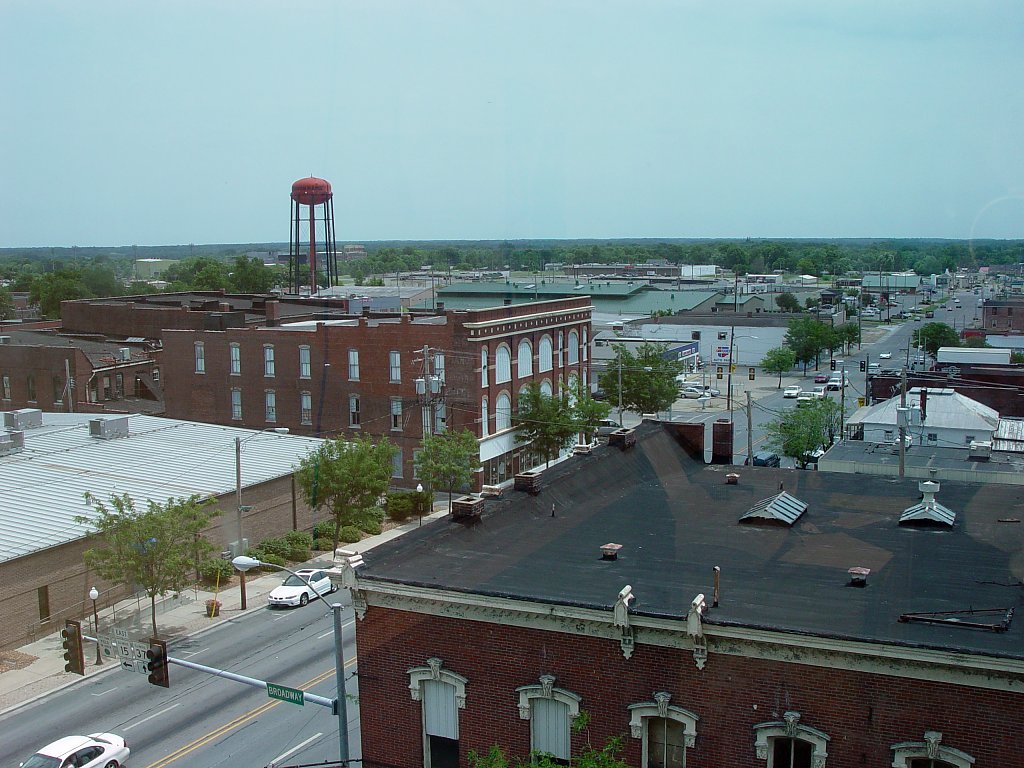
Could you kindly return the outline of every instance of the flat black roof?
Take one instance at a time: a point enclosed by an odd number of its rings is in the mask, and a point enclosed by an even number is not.
[[[721,605],[706,612],[706,622],[1024,658],[1024,523],[999,521],[1024,518],[1024,487],[943,481],[937,499],[957,514],[954,528],[898,526],[899,514],[920,500],[917,481],[792,469],[709,466],[692,459],[661,424],[646,424],[637,430],[637,444],[626,452],[605,446],[544,471],[540,495],[512,492],[487,503],[480,521],[470,526],[443,520],[366,552],[361,578],[527,600],[610,609],[623,585],[633,586],[633,613],[682,618],[699,592],[711,602],[714,566],[721,566]],[[1006,632],[943,625],[898,622],[901,613],[1016,607],[1018,615]],[[737,521],[751,506],[783,489],[809,506],[793,526]],[[870,567],[867,588],[850,587],[849,567]],[[623,545],[616,561],[602,560],[599,546],[612,542]],[[738,485],[725,484],[729,471],[740,474]]]

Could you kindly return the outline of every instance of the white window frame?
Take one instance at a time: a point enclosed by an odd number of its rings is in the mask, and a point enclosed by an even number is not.
[[[264,374],[265,377],[274,377],[276,371],[274,345],[270,344],[263,344]]]
[[[276,402],[276,392],[273,390],[265,390],[265,421],[269,423],[276,423],[277,419]]]
[[[404,477],[404,465],[403,452],[401,448],[397,448],[392,456],[392,470],[391,477],[394,478],[400,479]]]
[[[200,342],[194,342],[195,373],[200,374],[205,374],[205,349],[204,342],[198,341]]]
[[[518,343],[517,354],[517,376],[519,379],[532,377],[533,373],[533,347],[531,342],[527,339],[523,339]]]
[[[435,376],[437,376],[442,385],[445,383],[445,356],[443,352],[435,352],[433,362],[433,372]]]
[[[412,701],[421,702],[421,732],[423,752],[423,768],[430,768],[430,742],[427,730],[424,689],[426,683],[433,682],[444,684],[453,688],[456,708],[456,715],[454,719],[455,740],[459,740],[459,711],[466,709],[466,689],[468,681],[465,677],[445,668],[441,659],[436,657],[430,657],[425,665],[408,669],[410,694]]]
[[[242,412],[242,390],[236,387],[231,389],[231,416],[232,420],[240,421],[243,417]]]
[[[942,745],[942,733],[935,731],[926,731],[923,735],[923,741],[917,742],[903,742],[891,745],[893,756],[892,768],[909,768],[911,760],[923,759],[940,760],[948,763],[958,768],[969,768],[975,764],[975,758],[960,750]]]
[[[642,740],[642,766],[648,765],[648,750],[649,746],[648,725],[653,719],[669,719],[682,724],[684,737],[682,767],[686,766],[686,750],[694,746],[696,735],[696,724],[700,721],[697,715],[687,710],[670,704],[671,694],[664,692],[655,692],[651,701],[629,705],[631,734],[633,738]]]
[[[312,403],[311,392],[307,391],[302,391],[300,394],[300,422],[303,424],[312,425]]]
[[[553,367],[552,338],[546,334],[540,338],[538,345],[538,359],[537,370],[541,373],[551,371]]]
[[[572,330],[568,333],[567,342],[567,365],[579,364],[579,336],[576,330]]]
[[[793,711],[785,711],[782,721],[764,722],[753,726],[755,737],[754,747],[757,758],[766,762],[766,768],[781,768],[773,765],[772,743],[775,738],[794,738],[810,743],[812,747],[812,768],[825,768],[827,757],[827,747],[830,737],[819,730],[800,724],[801,713]]]
[[[360,381],[359,358],[359,350],[351,347],[348,351],[348,381]]]
[[[485,345],[481,350],[481,385],[484,389],[489,386],[488,379],[488,350]]]
[[[540,384],[540,391],[542,395],[549,397],[553,397],[553,390],[551,382],[549,379],[544,379]]]
[[[361,427],[360,402],[360,398],[358,394],[349,394],[349,427],[355,429]]]
[[[561,330],[558,333],[557,358],[557,365],[559,368],[563,368],[564,334]]]
[[[510,395],[507,391],[502,391],[495,400],[495,433],[499,433],[512,427],[511,416],[512,418],[512,401]]]
[[[391,397],[390,401],[391,431],[403,431],[403,405],[401,397]]]
[[[396,350],[391,350],[389,353],[389,383],[401,383],[401,352]]]
[[[480,431],[481,437],[487,437],[489,433],[489,403],[488,399],[485,395],[481,401],[481,417],[480,419],[481,427]]]
[[[582,334],[582,361],[589,361],[589,338],[588,329],[584,327]]]
[[[533,702],[538,699],[554,700],[567,706],[567,713],[565,726],[566,736],[567,753],[563,755],[554,754],[555,759],[568,760],[571,754],[571,726],[573,719],[579,715],[580,705],[582,697],[568,690],[553,686],[557,679],[552,675],[541,675],[539,684],[517,687],[519,715],[521,719],[531,721],[531,751],[536,750],[534,727],[534,713]]]
[[[2,376],[2,389],[3,399],[11,400],[11,390],[10,377],[7,373]]]
[[[507,383],[512,379],[511,369],[511,354],[509,346],[503,342],[496,348],[495,355],[495,384]]]
[[[241,375],[241,349],[240,344],[236,342],[229,343],[229,374],[235,376]]]
[[[311,364],[310,347],[307,345],[302,345],[298,347],[299,357],[299,379],[311,379]]]

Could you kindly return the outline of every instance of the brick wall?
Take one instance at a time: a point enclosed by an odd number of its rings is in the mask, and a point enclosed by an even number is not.
[[[926,729],[943,733],[942,744],[971,754],[980,766],[1021,764],[1020,734],[1024,733],[1024,699],[1022,695],[920,680],[711,653],[705,670],[696,669],[691,653],[640,645],[631,659],[623,659],[618,642],[371,607],[356,624],[364,765],[409,768],[422,765],[420,702],[411,701],[407,670],[436,655],[446,668],[468,678],[466,709],[459,711],[460,764],[467,764],[468,750],[484,751],[497,742],[513,755],[525,758],[530,748],[529,721],[518,719],[516,687],[537,683],[541,674],[555,675],[555,685],[582,696],[581,708],[591,715],[587,732],[573,735],[574,754],[589,742],[600,746],[609,736],[624,735],[625,760],[633,766],[641,763],[641,741],[630,736],[627,705],[651,701],[654,691],[671,692],[671,704],[698,714],[696,745],[687,752],[687,768],[745,768],[763,764],[755,758],[753,725],[780,719],[785,710],[799,711],[802,723],[830,735],[828,766],[890,766],[892,743],[921,740]]]

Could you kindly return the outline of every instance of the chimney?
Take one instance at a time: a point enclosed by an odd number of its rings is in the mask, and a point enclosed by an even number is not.
[[[719,603],[720,587],[720,567],[716,565],[713,569],[714,582],[713,591],[713,598],[712,607],[718,607]]]
[[[265,319],[268,326],[273,326],[277,324],[280,314],[280,305],[278,299],[267,299],[264,306]]]
[[[218,307],[219,311],[224,312],[228,312],[232,311],[232,307],[230,303],[226,302],[219,302]]]
[[[920,393],[920,403],[921,423],[923,424],[926,418],[927,402],[927,388],[921,388]]]

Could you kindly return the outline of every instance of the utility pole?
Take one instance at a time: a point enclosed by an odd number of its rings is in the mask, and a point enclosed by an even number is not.
[[[732,395],[732,373],[734,354],[735,324],[730,327],[729,352],[727,378],[727,404],[731,423],[733,414]]]
[[[870,353],[865,358],[865,405],[871,405],[872,397],[870,387]]]
[[[845,393],[847,381],[847,376],[845,367],[842,372],[841,397],[840,426],[840,440],[843,440],[845,436],[844,429],[845,431]]]
[[[620,428],[622,425],[623,413],[622,390],[622,353],[623,351],[620,345],[618,352],[618,403],[618,421]]]
[[[753,452],[752,448],[753,444],[752,435],[752,407],[751,392],[747,389],[746,394],[747,436],[747,464],[752,465],[753,460],[752,456]]]
[[[901,393],[900,408],[898,412],[899,455],[899,478],[905,477],[905,454],[906,448],[905,443],[907,412],[906,405],[907,383],[907,369],[904,367],[901,373]]]

